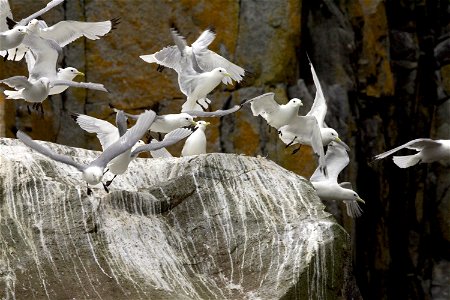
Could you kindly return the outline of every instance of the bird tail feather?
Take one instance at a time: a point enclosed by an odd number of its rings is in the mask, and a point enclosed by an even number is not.
[[[415,154],[413,155],[403,156],[393,156],[393,160],[396,165],[401,168],[407,168],[412,166],[415,165],[420,162],[420,158]]]
[[[347,215],[353,218],[359,217],[361,216],[363,211],[362,210],[358,204],[357,201],[347,201],[345,202],[347,211]]]

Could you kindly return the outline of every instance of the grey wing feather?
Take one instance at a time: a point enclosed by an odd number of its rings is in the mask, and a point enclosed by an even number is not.
[[[327,111],[327,106],[326,102],[321,85],[311,61],[309,61],[311,67],[311,71],[316,89],[316,93],[314,101],[312,106],[310,110],[307,114],[307,116],[314,116],[317,118],[320,128],[324,128],[324,121]]]
[[[155,112],[150,110],[146,111],[140,115],[135,125],[130,129],[117,141],[104,150],[102,154],[89,165],[97,166],[103,168],[105,168],[110,161],[116,157],[134,146],[141,138],[147,131],[153,122],[156,116]]]
[[[338,184],[340,185],[338,186],[342,186],[340,187],[344,188],[353,190],[352,184],[349,182],[342,182]]]
[[[240,105],[236,105],[231,108],[226,110],[217,110],[212,112],[204,111],[188,111],[184,112],[194,117],[198,117],[202,118],[207,117],[220,117],[236,112],[242,108],[242,106]]]
[[[47,147],[44,146],[31,139],[28,135],[19,130],[17,133],[17,138],[18,138],[26,145],[36,151],[56,161],[66,164],[70,165],[76,168],[80,171],[83,171],[85,168],[85,166],[81,164],[76,162],[71,158],[69,156],[63,155],[56,153]]]
[[[62,53],[62,48],[54,41],[42,38],[35,35],[28,35],[24,40],[23,44],[30,48],[32,54],[35,61],[31,69],[29,69],[29,77],[36,80],[42,77],[47,77],[51,79],[56,77],[56,67],[59,57]],[[31,61],[30,63],[26,62],[31,65]]]
[[[60,85],[72,87],[84,88],[108,92],[108,91],[104,86],[103,84],[94,83],[86,82],[77,82],[66,80],[53,80],[50,84],[51,87],[56,86],[62,86]]]
[[[21,25],[26,25],[32,20],[49,11],[49,10],[63,2],[65,1],[63,0],[52,0],[45,7],[29,16],[26,18],[21,20],[18,24]]]
[[[181,54],[177,46],[171,46],[167,47],[166,47],[159,51],[154,54],[154,56],[156,59],[158,64],[159,64],[166,67],[174,69],[177,73],[181,72],[180,60],[181,62]]]
[[[374,159],[379,160],[377,159],[382,159],[400,150],[405,148],[412,149],[418,151],[419,151],[425,147],[431,147],[438,146],[442,145],[438,142],[431,139],[425,138],[420,138],[408,142],[395,148],[383,153],[379,154],[374,157]]]
[[[144,152],[152,151],[167,147],[178,142],[179,141],[189,136],[193,131],[189,129],[185,128],[179,128],[172,131],[167,134],[166,135],[162,141],[158,142],[156,142],[141,146],[137,147],[132,153],[131,156],[137,156],[139,153]]]
[[[6,79],[0,80],[0,83],[3,83],[9,86],[18,90],[24,88],[28,88],[32,86],[32,85],[25,76],[15,76]]]
[[[171,35],[178,49],[181,54],[181,56],[184,56],[185,54],[185,49],[187,46],[187,44],[185,38],[179,34],[179,33],[176,29],[172,28],[170,29]]]
[[[103,150],[107,149],[108,147],[120,138],[117,128],[112,124],[104,120],[98,119],[97,118],[81,114],[72,114],[71,116],[82,129],[90,133],[95,133],[101,144]]]
[[[243,77],[245,74],[245,70],[241,67],[240,67],[214,52],[210,50],[206,49],[202,51],[198,51],[194,49],[194,53],[197,61],[200,68],[205,71],[211,71],[216,68],[219,67],[225,68],[231,77],[225,76],[222,81],[226,84],[231,84],[233,79],[238,82],[242,81]]]
[[[215,38],[216,35],[212,30],[208,29],[202,32],[202,33],[192,45],[193,50],[194,52],[199,51],[206,49],[212,43]]]
[[[332,182],[337,183],[337,179],[339,174],[349,163],[349,157],[347,152],[345,148],[335,142],[331,142],[328,146],[327,152],[325,156],[325,163],[327,167],[328,174],[328,178],[326,178],[322,175],[316,170],[310,180],[313,181],[321,181],[328,180]]]
[[[118,110],[116,114],[116,125],[118,129],[120,137],[121,136],[122,136],[126,133],[128,128],[127,125],[127,118],[122,110]]]
[[[279,110],[280,106],[275,100],[274,97],[274,93],[270,92],[271,93],[266,93],[262,95],[255,97],[251,99],[251,109],[253,113],[254,116],[257,116],[263,113],[267,113],[269,114]]]

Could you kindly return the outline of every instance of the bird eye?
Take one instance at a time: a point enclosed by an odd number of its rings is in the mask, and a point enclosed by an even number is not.
[[[187,120],[189,120],[189,118],[184,118]]]
[[[219,72],[222,72],[222,70],[219,70]]]
[[[352,194],[356,197],[358,196],[356,194]]]

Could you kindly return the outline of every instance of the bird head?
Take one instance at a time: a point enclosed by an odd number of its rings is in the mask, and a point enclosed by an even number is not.
[[[205,129],[206,127],[206,126],[210,125],[210,122],[202,121],[198,121],[194,123],[196,123],[196,128],[200,128]]]
[[[66,80],[70,80],[74,79],[77,75],[83,76],[85,75],[84,73],[79,71],[75,68],[71,67],[66,67],[68,68],[58,68],[58,75],[60,78],[61,79]]]
[[[225,68],[220,67],[213,69],[213,72],[223,77],[231,77],[231,76],[227,71]]]
[[[29,33],[30,32],[26,26],[17,26],[13,28],[20,34],[24,35]]]
[[[343,147],[348,151],[350,151],[350,149],[347,144],[346,144],[340,139],[338,134],[334,129],[330,128],[321,128],[321,132],[322,140],[323,145],[325,146],[331,143],[331,142],[335,142]]]
[[[297,108],[301,106],[303,106],[303,104],[301,100],[297,98],[295,98],[291,99],[288,103],[288,105],[289,105],[293,107],[297,107]]]
[[[82,174],[83,179],[89,184],[91,185],[95,185],[101,182],[101,181],[103,177],[103,171],[101,168],[94,166],[92,166],[85,169]]]
[[[193,119],[193,116],[190,115],[186,113],[180,113],[179,115],[181,119],[180,118],[181,122],[180,127],[196,125],[196,123]]]
[[[38,28],[39,21],[36,19],[34,19],[30,21],[27,26],[28,30],[32,32],[35,32]]]

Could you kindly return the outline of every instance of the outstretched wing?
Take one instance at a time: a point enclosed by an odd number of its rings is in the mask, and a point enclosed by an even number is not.
[[[127,122],[127,118],[125,114],[122,110],[118,110],[116,113],[116,125],[120,136],[123,136],[126,132],[128,129]]]
[[[106,149],[120,138],[119,132],[117,128],[109,122],[89,116],[81,114],[71,114],[71,116],[82,129],[90,133],[95,133],[101,144],[103,150]]]
[[[438,147],[442,144],[438,142],[431,139],[425,138],[420,138],[408,142],[402,145],[383,153],[379,154],[374,157],[375,160],[382,159],[400,150],[405,148],[414,150],[419,151],[426,147]]]
[[[31,87],[32,85],[25,76],[15,76],[2,80],[0,80],[0,83],[3,83],[9,86],[10,87],[14,88],[17,90]]]
[[[316,117],[317,120],[320,127],[320,128],[324,128],[324,122],[327,111],[327,106],[326,101],[324,97],[323,91],[316,73],[314,68],[308,56],[309,64],[310,62],[311,71],[316,89],[316,93],[314,101],[312,106],[310,110],[307,114],[307,116],[312,116]]]
[[[241,109],[243,107],[240,105],[236,105],[231,108],[226,110],[218,110],[210,112],[206,111],[186,111],[184,112],[194,117],[198,117],[202,118],[209,117],[221,117],[229,114],[234,113]]]
[[[140,115],[135,125],[130,129],[122,136],[115,142],[106,149],[103,152],[99,157],[90,164],[90,166],[97,166],[103,168],[105,168],[110,161],[127,150],[132,148],[147,131],[156,117],[156,113],[150,110],[146,111]]]
[[[347,152],[345,148],[335,142],[331,142],[328,146],[326,155],[325,156],[325,162],[327,169],[328,175],[328,179],[321,173],[319,169],[316,169],[312,176],[311,175],[310,181],[323,181],[328,180],[331,182],[337,183],[337,179],[339,174],[349,163],[349,157]],[[342,183],[342,187],[348,186],[347,183]]]
[[[97,90],[105,92],[109,92],[108,91],[104,86],[103,84],[94,83],[88,82],[77,82],[66,80],[52,80],[50,84],[51,87],[58,86],[66,86],[73,87],[90,89]]]
[[[185,128],[179,128],[172,131],[167,134],[166,135],[162,141],[152,143],[137,147],[136,149],[132,151],[131,156],[133,157],[138,155],[139,153],[148,151],[152,151],[167,147],[178,142],[183,139],[189,136],[193,132],[191,129]]]
[[[273,92],[270,92],[250,99],[251,103],[251,109],[253,113],[254,116],[256,116],[267,113],[268,114],[274,113],[280,109],[280,105],[275,101]]]
[[[71,21],[73,20],[65,21],[61,21],[56,24],[52,26],[47,28],[41,29],[40,34],[41,37],[53,40],[63,47],[68,44],[83,36],[87,38],[92,40],[96,40],[105,35],[116,25],[118,24],[118,20],[116,19],[106,21],[98,22],[89,22]]]
[[[182,72],[181,71],[180,62],[181,58],[181,54],[177,46],[168,46],[157,52],[153,54],[147,55],[141,55],[140,58],[149,63],[156,63],[165,67],[173,69],[178,73]]]
[[[85,166],[81,164],[76,162],[70,157],[65,155],[59,154],[33,140],[27,135],[21,131],[19,130],[17,133],[17,138],[21,140],[24,144],[36,151],[54,160],[65,164],[70,165],[76,168],[80,171],[84,170]]]
[[[32,20],[38,17],[47,12],[54,7],[65,1],[63,0],[51,0],[46,6],[40,10],[25,18],[18,22],[18,25],[26,25]]]
[[[8,0],[0,0],[0,33],[5,31],[9,30],[9,28],[7,22],[7,18],[12,19],[13,19],[12,13],[10,8]]]
[[[36,80],[42,77],[46,77],[50,79],[56,78],[57,72],[57,64],[59,56],[62,52],[61,47],[55,42],[51,40],[39,37],[35,35],[30,35],[25,38],[23,44],[27,46],[31,51],[27,51],[26,57],[28,68],[30,78]]]

